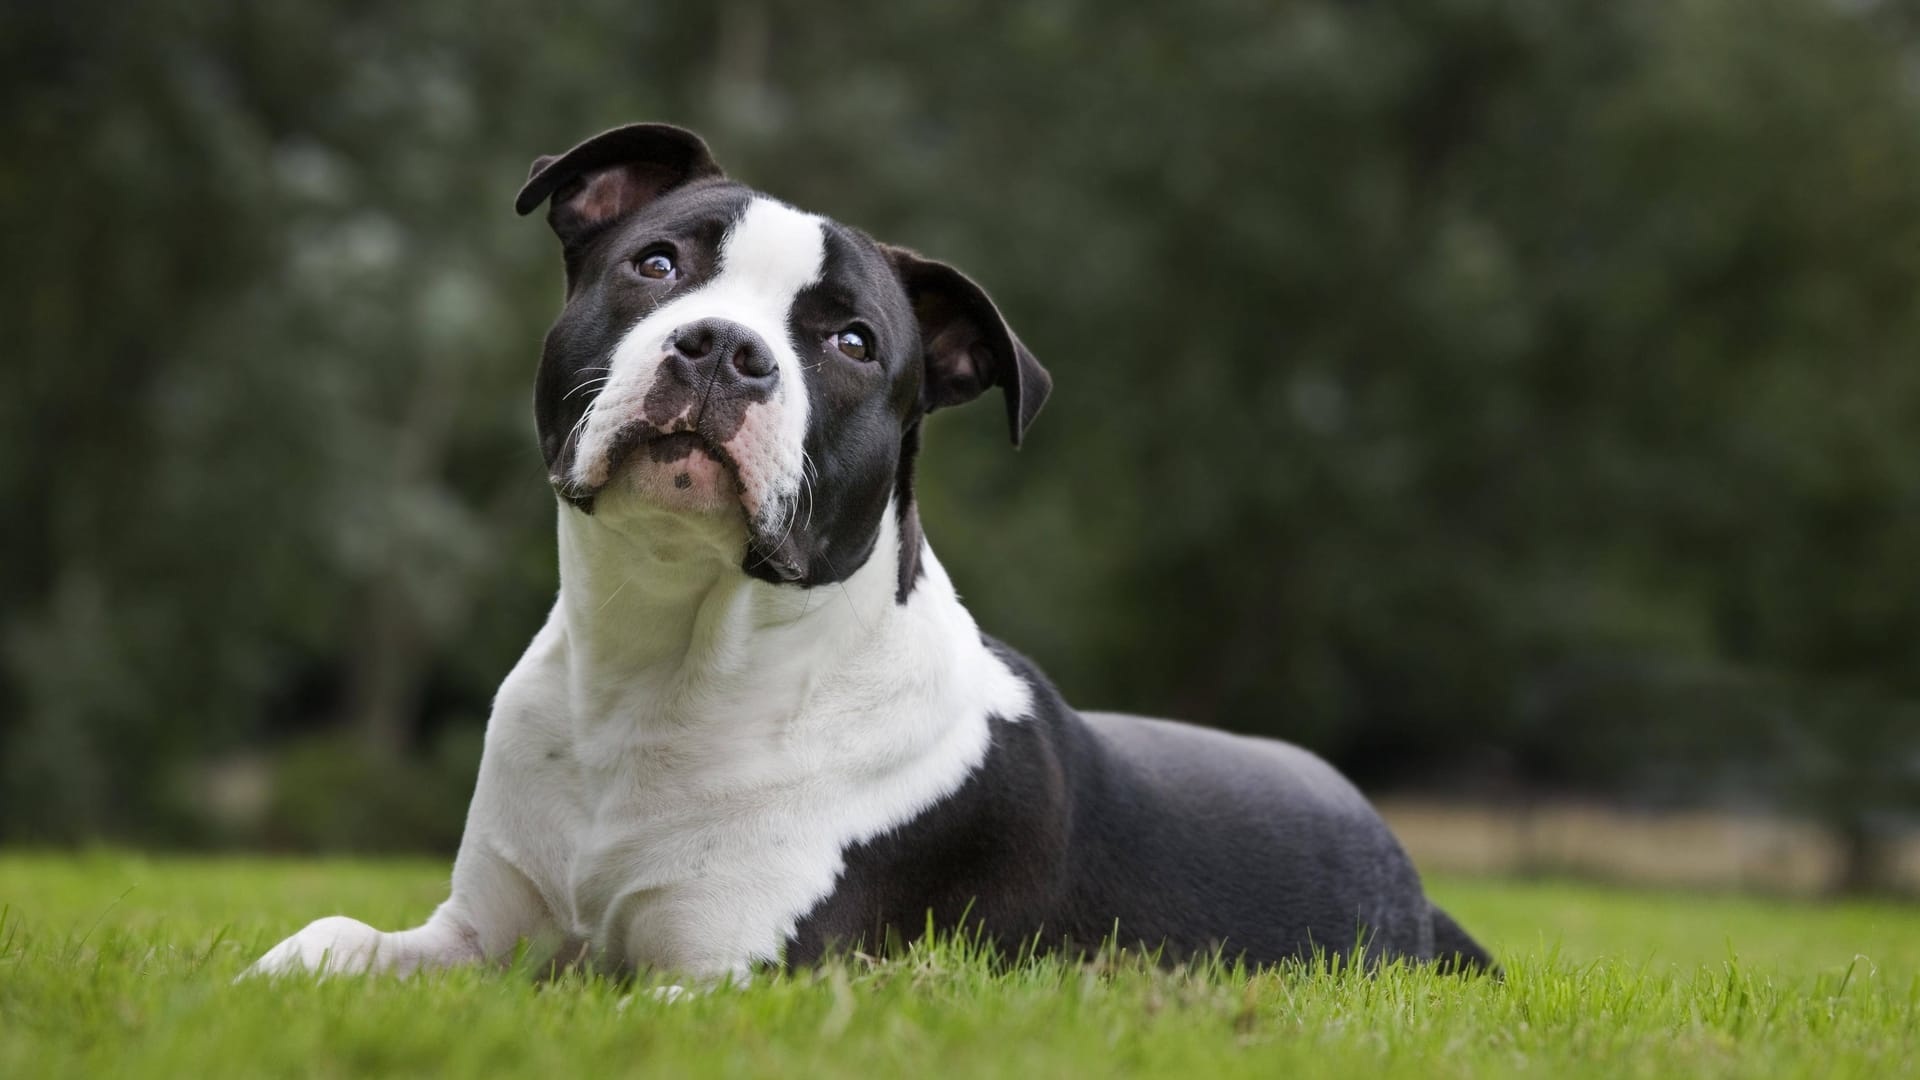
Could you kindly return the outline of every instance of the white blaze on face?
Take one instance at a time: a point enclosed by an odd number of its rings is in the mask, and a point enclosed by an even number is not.
[[[724,318],[755,331],[770,348],[778,369],[778,387],[767,401],[749,406],[740,429],[723,446],[738,468],[744,508],[751,524],[779,530],[799,498],[803,471],[803,446],[809,407],[801,358],[789,331],[789,315],[797,294],[819,279],[826,254],[822,219],[763,197],[755,197],[721,242],[717,274],[703,284],[673,297],[630,329],[608,358],[609,379],[584,419],[571,479],[580,486],[597,488],[607,482],[612,464],[607,457],[620,429],[642,416],[643,405],[679,328],[705,318]],[[689,492],[684,505],[698,508],[713,492]],[[641,483],[650,494],[660,492],[658,483]]]

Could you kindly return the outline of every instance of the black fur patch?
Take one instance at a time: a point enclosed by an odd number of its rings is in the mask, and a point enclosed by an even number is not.
[[[992,745],[984,762],[958,790],[908,823],[849,850],[837,888],[803,920],[788,944],[788,964],[809,964],[836,948],[875,948],[916,939],[927,928],[978,932],[1009,956],[1030,945],[1081,954],[1116,934],[1120,944],[1160,951],[1171,962],[1219,951],[1258,966],[1310,956],[1317,949],[1343,956],[1364,940],[1370,963],[1399,956],[1422,961],[1460,957],[1462,968],[1491,969],[1492,958],[1427,901],[1411,862],[1367,802],[1329,767],[1292,747],[1167,722],[1074,713],[1030,663],[998,643],[988,642],[1034,689],[1034,715],[1015,722],[992,718]]]

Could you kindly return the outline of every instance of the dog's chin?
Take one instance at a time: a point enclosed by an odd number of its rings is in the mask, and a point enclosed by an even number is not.
[[[809,568],[802,537],[791,519],[776,533],[764,522],[756,523],[748,508],[748,497],[738,469],[725,451],[694,432],[674,433],[633,437],[597,472],[607,479],[596,488],[561,492],[563,498],[585,513],[623,519],[636,512],[655,522],[659,511],[701,526],[717,525],[731,534],[736,528],[745,534],[744,568],[754,575],[779,583],[804,580]]]
[[[702,515],[737,515],[743,513],[740,484],[735,471],[722,455],[702,438],[689,432],[654,437],[638,446],[614,472],[614,482],[625,487],[643,501],[665,510]]]

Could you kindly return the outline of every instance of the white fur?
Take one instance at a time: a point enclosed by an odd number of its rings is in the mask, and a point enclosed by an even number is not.
[[[608,381],[586,413],[570,480],[579,487],[597,489],[609,479],[609,452],[621,427],[638,415],[666,355],[675,330],[701,319],[720,316],[756,331],[772,350],[778,369],[778,386],[770,402],[749,407],[745,424],[726,446],[738,469],[746,513],[764,528],[781,531],[800,494],[803,470],[803,444],[809,409],[800,354],[787,325],[795,295],[819,278],[826,254],[820,218],[764,197],[754,198],[720,244],[720,271],[706,283],[668,300],[628,330],[608,361]]]
[[[987,648],[931,550],[920,549],[924,574],[905,604],[896,603],[898,537],[894,507],[886,510],[873,555],[843,584],[806,589],[766,584],[742,573],[746,522],[738,515],[686,514],[616,485],[601,492],[593,515],[560,509],[560,595],[546,623],[499,690],[449,899],[422,928],[389,934],[341,917],[319,920],[268,953],[248,972],[412,970],[510,956],[518,940],[577,940],[609,962],[714,980],[775,959],[800,920],[833,890],[847,848],[907,821],[956,789],[988,751],[990,714],[1016,721],[1030,711],[1030,689]],[[714,314],[749,323],[775,348],[784,386],[803,385],[784,320],[793,295],[820,273],[819,219],[758,199],[727,238],[722,272],[709,285],[665,305],[626,335],[603,399],[631,409],[649,386],[663,334],[688,320]],[[765,429],[763,506],[797,491],[806,399],[797,390],[781,399],[775,428]],[[604,449],[614,423],[589,421],[584,447]]]

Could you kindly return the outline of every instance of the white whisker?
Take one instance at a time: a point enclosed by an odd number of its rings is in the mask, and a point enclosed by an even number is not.
[[[611,380],[612,376],[602,376],[597,378],[587,380],[579,384],[562,397],[562,401],[567,400],[579,392],[592,386],[603,385]]]
[[[596,614],[605,610],[633,579],[630,577],[625,577],[621,583],[596,610]]]

